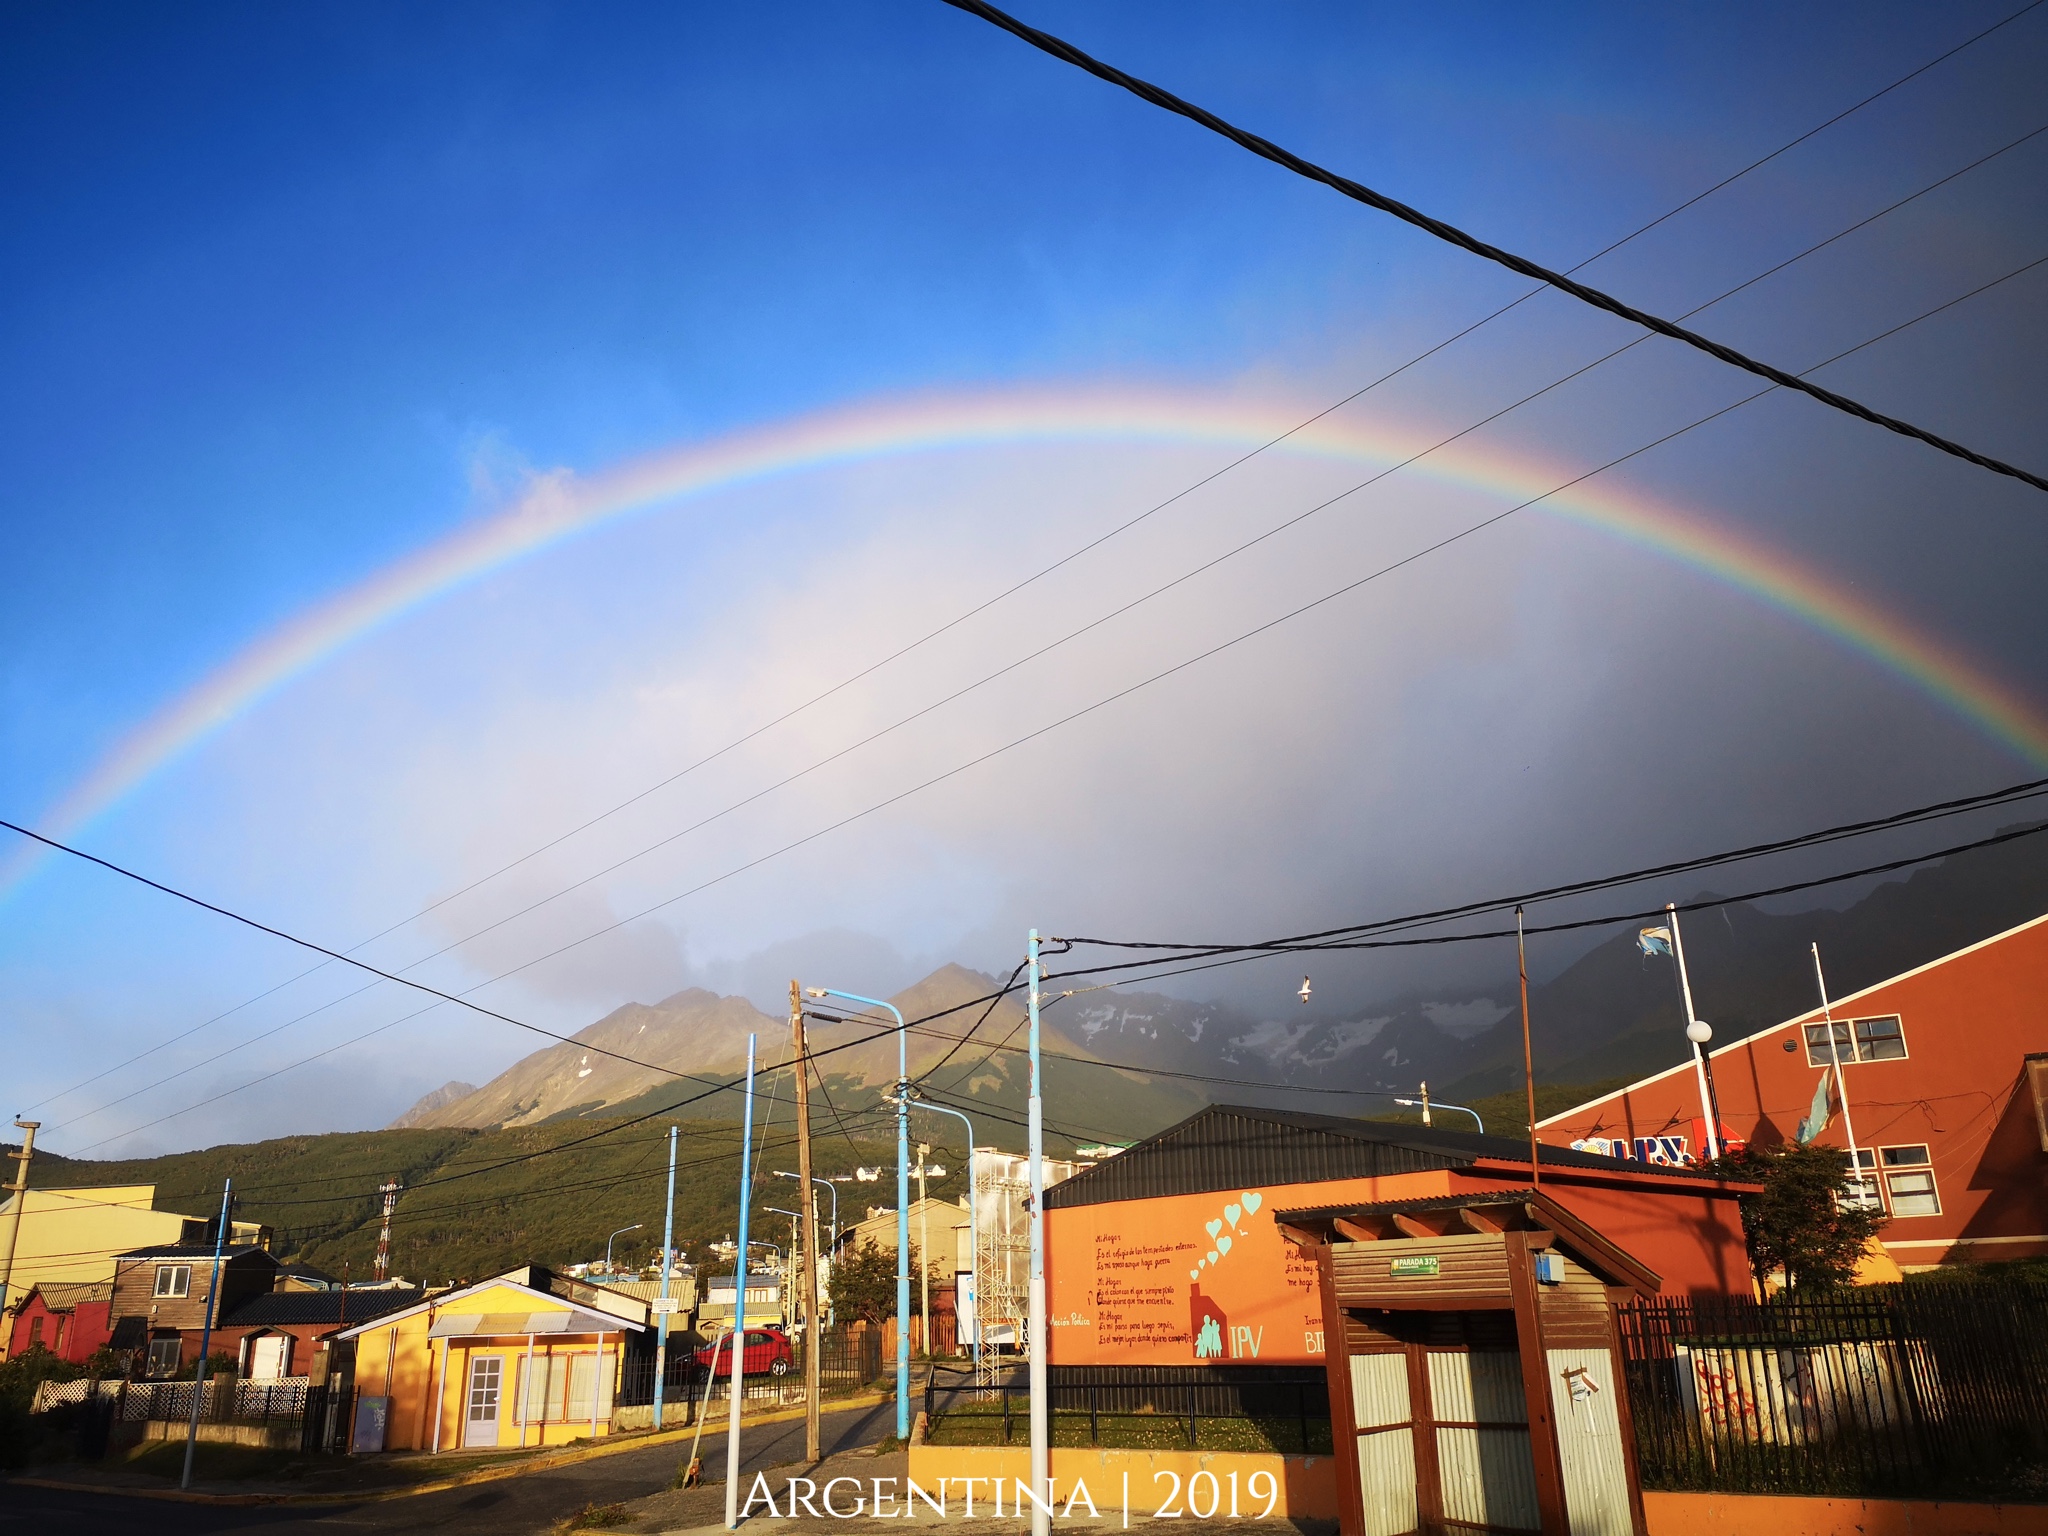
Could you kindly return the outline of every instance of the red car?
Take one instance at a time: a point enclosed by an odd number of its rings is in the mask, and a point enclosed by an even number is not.
[[[777,1330],[748,1328],[744,1334],[743,1369],[746,1376],[762,1375],[783,1376],[794,1370],[794,1351],[788,1338]],[[716,1375],[723,1378],[731,1375],[733,1349],[730,1340],[721,1335],[714,1343],[697,1350],[695,1359],[698,1366],[708,1371],[712,1369],[714,1349],[717,1357]]]

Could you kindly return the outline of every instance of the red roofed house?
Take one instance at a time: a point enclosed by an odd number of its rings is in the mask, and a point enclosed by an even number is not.
[[[1852,1133],[1865,1199],[1881,1203],[1889,1218],[1881,1241],[1903,1268],[2048,1255],[2048,915],[1832,1002],[1833,1041],[1819,1008],[1709,1053],[1715,1091],[1728,1135],[1768,1145],[1794,1140],[1838,1054],[1848,1105],[1832,1098],[1817,1142],[1848,1149]],[[1539,1123],[1545,1141],[1633,1156],[1697,1155],[1703,1121],[1695,1070],[1689,1061]]]
[[[13,1319],[12,1339],[8,1354],[12,1358],[40,1346],[68,1363],[83,1364],[110,1339],[112,1325],[110,1315],[112,1283],[44,1281],[34,1286],[23,1300]]]

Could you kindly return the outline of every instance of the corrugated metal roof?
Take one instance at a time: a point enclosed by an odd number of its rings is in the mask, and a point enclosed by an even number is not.
[[[550,1309],[527,1313],[443,1314],[435,1319],[429,1329],[429,1336],[435,1338],[466,1337],[511,1337],[520,1335],[617,1333],[628,1329],[639,1331],[640,1324],[579,1307]]]
[[[211,1242],[199,1243],[168,1243],[143,1247],[123,1252],[113,1256],[119,1261],[156,1259],[211,1260],[216,1250]],[[267,1250],[253,1244],[237,1243],[220,1249],[223,1262],[245,1261],[252,1255],[258,1254],[274,1265],[278,1262]]]
[[[1367,1203],[1349,1203],[1328,1207],[1281,1209],[1275,1211],[1276,1219],[1312,1220],[1354,1215],[1405,1214],[1496,1205],[1520,1205],[1536,1198],[1538,1191],[1532,1187],[1525,1187]]]
[[[41,1297],[46,1308],[52,1312],[73,1310],[77,1305],[109,1301],[112,1294],[112,1282],[40,1282],[32,1288]]]
[[[1528,1144],[1520,1139],[1393,1122],[1372,1121],[1246,1106],[1216,1104],[1045,1191],[1046,1208],[1059,1209],[1126,1200],[1470,1167],[1479,1161],[1528,1163]],[[1687,1168],[1631,1166],[1608,1157],[1543,1144],[1538,1151],[1544,1166],[1623,1174],[1653,1171],[1660,1176],[1714,1178]]]
[[[302,1325],[364,1323],[422,1301],[426,1293],[421,1289],[380,1289],[376,1290],[328,1291],[279,1291],[253,1297],[222,1319],[223,1327]]]

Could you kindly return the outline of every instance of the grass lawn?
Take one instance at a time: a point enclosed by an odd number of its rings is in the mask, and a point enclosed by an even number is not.
[[[1299,1419],[1197,1418],[1192,1448],[1187,1419],[1157,1414],[1100,1414],[1095,1421],[1100,1434],[1091,1434],[1090,1414],[1078,1411],[1056,1411],[1051,1417],[1051,1441],[1054,1446],[1152,1450],[1203,1450],[1324,1455],[1333,1453],[1329,1420],[1308,1419],[1306,1445]],[[952,1410],[940,1415],[927,1429],[927,1444],[964,1447],[1028,1443],[1028,1417],[1013,1409],[1006,1443],[1001,1407],[976,1405]]]

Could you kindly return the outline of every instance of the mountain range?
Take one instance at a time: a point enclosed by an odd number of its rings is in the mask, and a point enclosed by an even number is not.
[[[1383,1113],[1391,1093],[1413,1094],[1423,1080],[1446,1102],[1486,1097],[1521,1084],[1520,1011],[1480,992],[1398,1000],[1377,1007],[1269,1018],[1218,1003],[1119,989],[1050,998],[1041,1023],[1049,1123],[1060,1142],[1133,1141],[1218,1098]],[[1817,1000],[1810,945],[1821,945],[1832,995],[1841,997],[2048,911],[2048,862],[2032,837],[1951,857],[1879,886],[1850,907],[1775,914],[1743,901],[1709,907],[1686,918],[1687,955],[1696,1008],[1724,1044],[1806,1010]],[[703,1117],[732,1118],[728,1086],[744,1069],[747,1034],[757,1035],[763,1070],[788,1061],[789,1024],[740,999],[693,988],[652,1004],[627,1003],[561,1044],[529,1055],[479,1088],[449,1083],[393,1122],[404,1127],[515,1127],[571,1117],[655,1112],[698,1094]],[[1683,1017],[1671,960],[1641,952],[1632,924],[1530,991],[1532,1038],[1539,1082],[1587,1085],[1650,1074],[1684,1059]],[[987,1118],[982,1144],[1018,1142],[1025,1100],[1024,1009],[1014,995],[988,1003],[999,978],[948,964],[890,1000],[917,1024],[908,1035],[908,1073],[933,1098]],[[898,1072],[888,1018],[827,1003],[813,1009],[851,1022],[812,1024],[811,1043],[833,1115],[870,1115]]]

